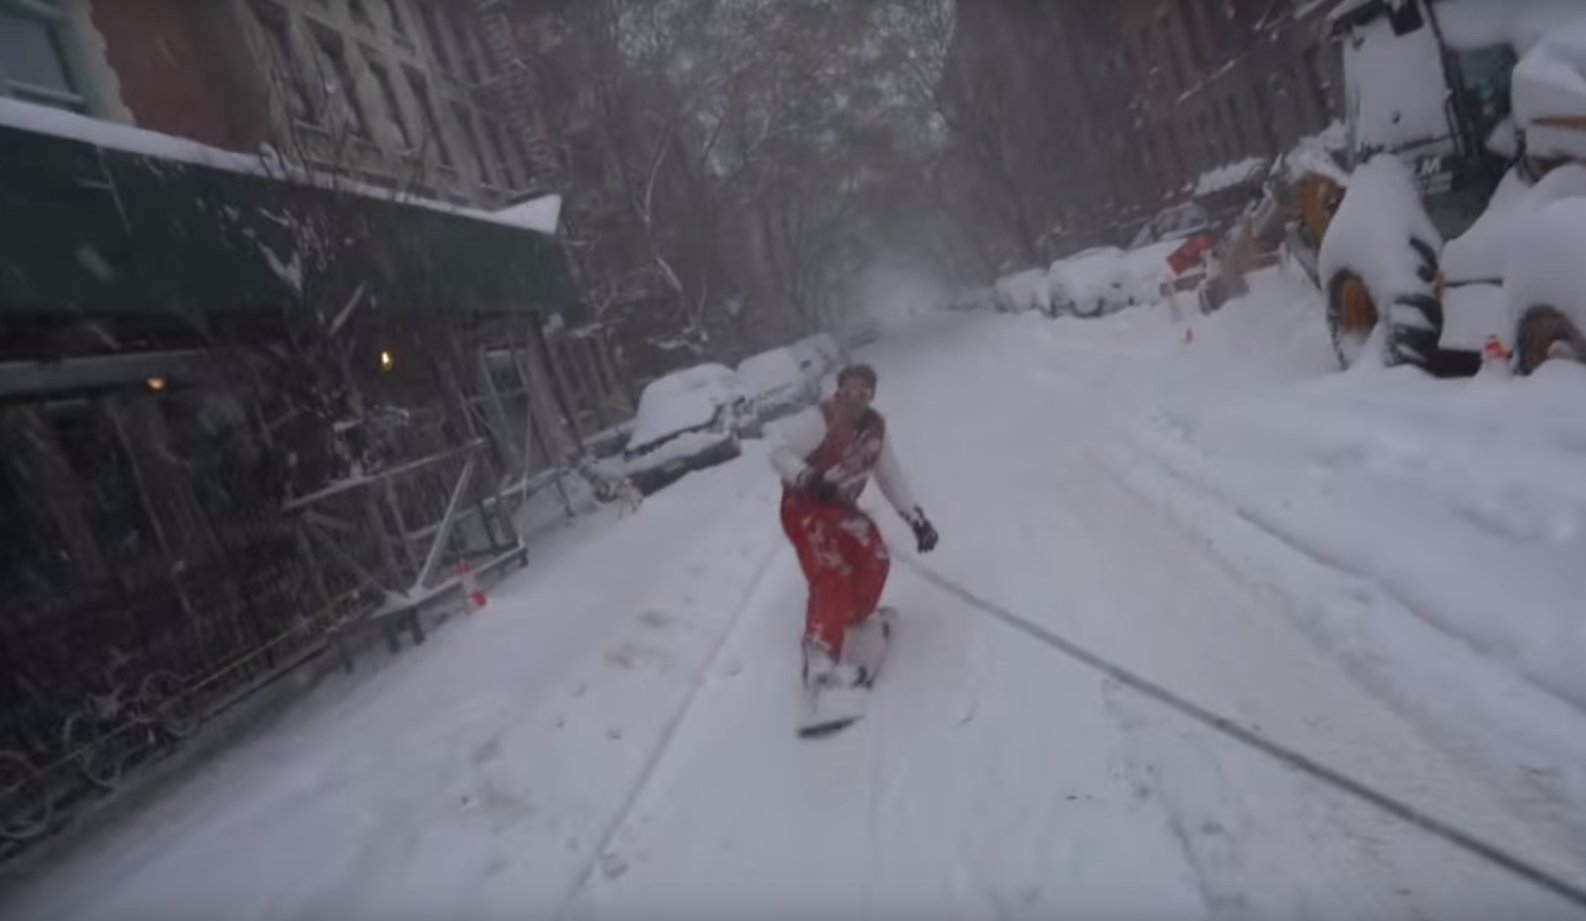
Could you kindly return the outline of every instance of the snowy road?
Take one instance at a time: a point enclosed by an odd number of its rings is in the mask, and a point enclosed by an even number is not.
[[[851,732],[813,744],[792,735],[803,584],[775,523],[775,484],[758,446],[740,462],[686,478],[627,519],[587,521],[495,594],[488,609],[356,683],[330,678],[291,721],[238,747],[150,807],[10,889],[5,918],[223,917],[279,921],[325,917],[739,918],[773,907],[834,917],[1578,918],[1581,909],[1138,695],[896,566],[887,597],[904,619],[871,715]],[[1586,497],[1550,467],[1586,456],[1586,431],[1547,416],[1555,399],[1581,405],[1582,375],[1530,382],[1475,415],[1536,408],[1545,437],[1516,462],[1461,467],[1412,491],[1372,492],[1431,461],[1370,422],[1410,413],[1418,382],[1331,375],[1319,317],[1272,279],[1253,299],[1199,324],[1193,346],[1158,307],[1087,324],[984,315],[933,320],[876,348],[884,408],[917,491],[944,536],[930,570],[1211,710],[1574,883],[1586,884],[1586,697],[1576,697],[1586,630],[1572,618],[1586,575],[1556,564],[1583,551]],[[1481,588],[1507,587],[1510,634],[1480,621]],[[1416,579],[1415,550],[1440,551],[1451,589]],[[1476,381],[1446,385],[1427,399],[1483,402]],[[906,547],[907,529],[881,516],[894,547]],[[1403,505],[1371,517],[1390,492]]]

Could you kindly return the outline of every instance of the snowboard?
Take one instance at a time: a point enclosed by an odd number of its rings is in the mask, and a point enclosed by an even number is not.
[[[813,739],[831,736],[859,721],[865,714],[873,686],[881,671],[895,625],[895,610],[882,608],[864,622],[849,629],[843,648],[843,662],[859,667],[862,675],[860,682],[854,686],[805,689],[804,694],[804,708],[797,731],[799,738]]]

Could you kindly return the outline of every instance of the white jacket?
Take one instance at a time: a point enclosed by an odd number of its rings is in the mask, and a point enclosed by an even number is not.
[[[770,455],[771,465],[787,485],[796,485],[801,477],[810,467],[806,460],[821,446],[828,432],[825,418],[818,405],[787,419],[779,427],[779,436]],[[874,478],[884,497],[905,520],[912,522],[917,516],[917,506],[910,488],[892,449],[890,433],[884,433],[882,447],[873,472]]]

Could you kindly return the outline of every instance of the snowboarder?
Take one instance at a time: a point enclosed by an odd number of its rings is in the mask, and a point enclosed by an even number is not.
[[[872,473],[885,497],[914,531],[919,553],[931,552],[939,537],[914,499],[890,446],[883,417],[871,407],[877,384],[876,372],[867,365],[851,365],[840,371],[836,395],[787,422],[770,460],[784,483],[780,516],[809,586],[804,642],[804,683],[811,690],[869,684],[863,669],[842,660],[846,632],[874,617],[890,568],[889,555],[877,525],[856,504]]]

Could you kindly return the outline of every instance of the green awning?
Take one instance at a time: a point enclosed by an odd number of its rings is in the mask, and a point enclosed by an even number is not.
[[[363,295],[375,309],[411,312],[544,312],[562,309],[575,299],[566,261],[555,237],[456,209],[270,177],[265,171],[223,168],[244,158],[216,151],[218,165],[0,123],[0,318],[45,320],[171,314],[187,316],[282,310],[295,304],[333,315],[363,286]]]

